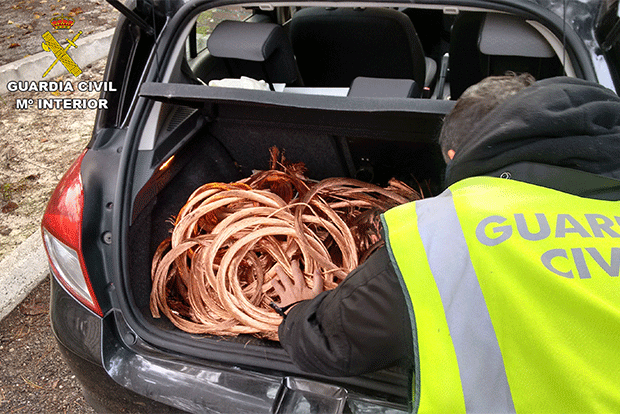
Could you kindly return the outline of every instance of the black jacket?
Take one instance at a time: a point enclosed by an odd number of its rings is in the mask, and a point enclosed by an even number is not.
[[[306,371],[319,373],[332,376],[350,376],[373,371],[392,365],[402,359],[402,364],[408,364],[412,356],[412,332],[404,296],[398,279],[388,256],[387,248],[382,247],[352,272],[345,279],[336,289],[324,292],[312,300],[302,302],[291,309],[279,329],[280,342],[290,355],[295,364]]]
[[[562,167],[620,179],[620,101],[616,94],[600,85],[573,78],[559,77],[539,81],[498,106],[466,133],[463,148],[456,148],[456,156],[446,169],[446,186],[468,177],[486,175],[516,163],[525,162]]]
[[[612,92],[596,84],[569,78],[555,78],[537,82],[497,107],[469,133],[472,137],[466,148],[460,148],[445,172],[448,185],[470,176],[492,175],[519,180],[593,198],[620,199],[620,181],[612,179],[620,177],[620,99]],[[354,375],[379,369],[398,362],[412,364],[412,330],[407,313],[404,294],[385,248],[382,248],[350,274],[337,288],[293,307],[279,329],[280,342],[297,365],[304,370],[334,376]]]

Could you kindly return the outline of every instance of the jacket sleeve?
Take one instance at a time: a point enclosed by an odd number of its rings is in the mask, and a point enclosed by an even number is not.
[[[351,376],[378,370],[402,361],[409,363],[412,358],[412,330],[403,291],[388,254],[387,249],[383,247],[375,252],[367,261],[351,272],[336,289],[322,293],[313,299],[299,303],[291,309],[279,328],[280,342],[295,364],[304,371],[333,376]]]

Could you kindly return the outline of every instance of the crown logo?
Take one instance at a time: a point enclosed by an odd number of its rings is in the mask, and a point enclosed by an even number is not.
[[[63,15],[59,15],[61,16],[54,16],[50,21],[51,25],[57,30],[65,30],[69,29],[73,26],[75,22],[73,18]]]

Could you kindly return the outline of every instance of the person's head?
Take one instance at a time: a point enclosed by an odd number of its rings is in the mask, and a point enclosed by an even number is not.
[[[491,111],[507,99],[535,82],[535,78],[528,73],[517,75],[513,73],[502,76],[490,76],[465,90],[459,98],[451,112],[445,117],[439,138],[439,142],[444,158],[447,164],[459,149],[468,135],[462,131],[470,130]]]

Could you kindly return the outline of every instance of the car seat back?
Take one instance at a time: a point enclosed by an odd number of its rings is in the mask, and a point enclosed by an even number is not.
[[[298,66],[306,86],[337,87],[349,87],[356,77],[412,79],[419,85],[425,85],[426,65],[423,49],[412,22],[405,14],[392,9],[374,8],[359,9],[347,8],[329,8],[312,7],[299,10],[290,21],[290,35]]]

